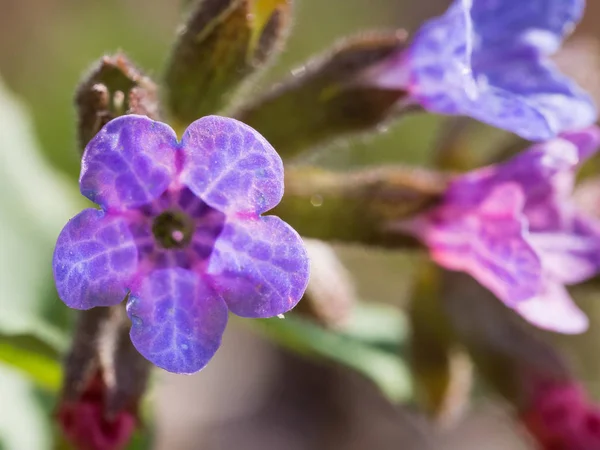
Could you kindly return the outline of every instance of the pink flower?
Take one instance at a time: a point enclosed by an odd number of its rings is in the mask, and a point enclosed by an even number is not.
[[[576,168],[595,151],[600,141],[600,129],[594,126],[581,131],[562,134],[559,138],[536,145],[505,163],[487,167],[459,176],[452,181],[441,203],[408,224],[401,225],[427,245],[434,261],[447,269],[467,272],[496,295],[503,302],[533,324],[543,328],[565,333],[583,332],[588,326],[587,316],[574,304],[564,285],[581,282],[597,274],[600,268],[600,224],[576,209],[571,197]]]

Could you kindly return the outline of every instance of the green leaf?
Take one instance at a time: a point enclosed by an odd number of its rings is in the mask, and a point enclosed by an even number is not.
[[[2,239],[2,250],[0,254],[0,336],[30,335],[46,343],[58,351],[64,349],[66,342],[64,335],[49,319],[57,317],[56,310],[63,314],[68,310],[56,298],[51,272],[52,254],[56,238],[66,222],[82,208],[83,202],[77,202],[78,196],[40,155],[29,117],[21,104],[7,92],[0,81],[0,193],[0,235]]]
[[[375,303],[359,303],[353,310],[349,320],[343,329],[343,333],[353,338],[364,342],[382,346],[394,346],[397,348],[403,345],[408,339],[408,323],[406,318],[397,308],[390,305]]]
[[[48,348],[44,343],[28,336],[17,336],[10,339],[0,337],[0,361],[16,369],[25,375],[40,388],[50,392],[55,393],[59,391],[62,377],[62,369],[56,354],[51,356],[52,349]]]
[[[252,321],[262,332],[279,344],[291,350],[307,356],[327,359],[347,366],[357,371],[372,381],[391,401],[397,402],[409,400],[412,394],[411,382],[407,367],[396,349],[386,350],[366,341],[362,341],[359,337],[365,335],[366,324],[354,325],[344,332],[337,333],[323,328],[311,321],[290,314],[284,319],[277,318]],[[393,333],[379,335],[378,341],[388,343],[397,340],[398,336],[393,337]],[[404,320],[389,320],[385,326],[397,327],[401,329],[404,325]],[[394,316],[398,318],[402,316],[397,312]]]

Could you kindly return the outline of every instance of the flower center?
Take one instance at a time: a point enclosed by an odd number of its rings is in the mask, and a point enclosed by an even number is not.
[[[192,219],[184,213],[177,211],[165,211],[159,215],[153,220],[152,229],[153,234],[156,240],[162,247],[167,249],[174,248],[185,248],[191,242],[194,229],[194,223]]]

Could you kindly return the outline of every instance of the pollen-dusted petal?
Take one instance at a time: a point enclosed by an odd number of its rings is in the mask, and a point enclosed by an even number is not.
[[[185,154],[185,158],[181,181],[208,205],[222,212],[251,213],[260,214],[276,206],[281,200],[283,193],[283,165],[280,157],[271,145],[254,129],[234,119],[215,116],[208,116],[193,122],[188,128],[182,137],[182,147]]]
[[[67,306],[77,309],[88,309],[99,306],[111,306],[120,303],[126,296],[128,283],[136,273],[138,265],[138,250],[125,218],[111,215],[95,209],[86,209],[70,220],[60,233],[54,252],[53,263],[54,277],[59,296]]]
[[[80,183],[81,193],[92,201],[107,209],[123,210],[137,207],[150,203],[161,195],[171,182],[176,172],[175,156],[178,146],[177,138],[173,130],[167,125],[150,119],[144,116],[127,115],[116,118],[105,125],[88,144],[83,156]]]
[[[544,284],[538,296],[519,303],[513,308],[525,319],[538,327],[566,334],[576,334],[584,332],[588,327],[588,318],[576,305],[563,285],[558,283],[547,281]]]
[[[271,317],[287,312],[297,304],[307,287],[309,272],[309,263],[307,254],[300,236],[287,224],[275,216],[268,216],[244,220],[227,221],[215,244],[207,271],[211,276],[231,311],[239,316],[258,318]]]
[[[133,288],[127,304],[127,312],[132,322],[130,336],[134,345],[143,356],[156,365],[170,372],[188,374],[201,370],[208,362],[219,348],[228,317],[227,307],[220,295],[198,275],[191,271],[180,268],[171,268],[153,271]]]
[[[430,248],[432,257],[437,263],[452,270],[460,270],[469,273],[504,302],[510,306],[536,295],[540,288],[541,278],[541,265],[539,257],[526,239],[526,231],[521,213],[524,198],[523,193],[516,184],[507,183],[496,187],[477,209],[469,212],[448,208],[440,211],[440,215],[428,220],[421,229],[417,230]]]

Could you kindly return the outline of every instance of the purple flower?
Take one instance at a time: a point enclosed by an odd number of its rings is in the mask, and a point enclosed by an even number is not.
[[[566,133],[551,141],[537,144],[505,163],[484,168],[459,176],[452,181],[441,203],[408,224],[408,229],[427,245],[435,262],[448,269],[468,272],[509,307],[537,326],[565,333],[583,332],[587,326],[587,317],[575,306],[564,285],[580,282],[600,272],[600,224],[578,211],[570,198],[574,182],[575,169],[589,156],[595,152],[600,140],[600,128],[592,127],[581,131]]]
[[[300,237],[291,227],[277,217],[260,215],[279,203],[283,194],[283,167],[281,159],[269,143],[253,129],[233,119],[211,116],[200,119],[189,126],[179,143],[171,127],[142,116],[129,115],[112,120],[89,143],[83,156],[80,186],[82,194],[99,205],[101,209],[86,209],[69,221],[59,236],[54,255],[54,276],[59,296],[69,307],[80,309],[116,305],[127,296],[127,312],[132,322],[131,340],[140,353],[159,367],[178,373],[193,373],[204,367],[219,347],[230,311],[242,317],[262,318],[275,316],[293,308],[302,296],[307,284],[309,269],[307,254]]]
[[[591,98],[571,80],[560,73],[549,59],[582,16],[585,0],[455,0],[445,14],[429,21],[417,32],[408,48],[392,57],[368,74],[368,81],[384,87],[407,90],[412,101],[435,113],[470,116],[478,120],[515,133],[527,139],[536,140],[550,139],[563,131],[582,128],[595,123],[596,111]]]

